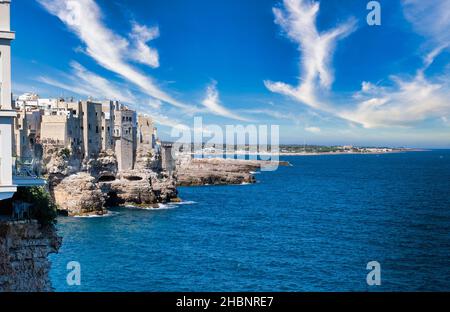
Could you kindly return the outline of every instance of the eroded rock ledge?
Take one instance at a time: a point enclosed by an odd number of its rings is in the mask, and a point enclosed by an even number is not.
[[[61,245],[61,238],[56,233],[54,226],[41,227],[37,221],[0,221],[0,291],[18,291],[22,292],[39,291],[51,291],[52,289],[49,277],[50,263],[47,257],[50,253],[56,253]]]
[[[266,161],[258,160],[222,159],[224,158],[184,158],[179,163],[177,167],[177,178],[179,186],[219,185],[234,184],[256,183],[254,172],[265,166],[270,166],[276,164],[280,166],[288,166],[290,163],[281,161],[275,163]]]
[[[50,192],[60,210],[70,216],[77,216],[97,214],[102,215],[107,213],[107,207],[123,205],[130,205],[153,206],[177,199],[176,180],[174,175],[158,168],[158,159],[145,154],[145,158],[139,156],[136,165],[137,169],[131,170],[118,171],[114,152],[110,151],[102,152],[97,158],[85,160],[81,162],[77,160],[77,155],[65,155],[56,149],[51,157],[47,156],[48,161],[45,168],[48,178]]]

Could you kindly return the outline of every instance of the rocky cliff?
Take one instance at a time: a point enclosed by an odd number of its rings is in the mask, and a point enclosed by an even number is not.
[[[105,201],[104,195],[100,189],[99,185],[96,181],[96,178],[89,174],[81,171],[80,173],[74,174],[64,178],[52,188],[52,194],[58,209],[67,211],[68,215],[84,215],[93,214],[102,215],[107,212],[104,207]]]
[[[49,275],[50,263],[47,257],[50,253],[56,253],[61,245],[61,238],[57,236],[55,228],[52,226],[41,227],[37,221],[0,221],[0,291],[52,291]]]
[[[266,161],[256,160],[222,159],[224,158],[201,158],[197,159],[189,157],[185,157],[183,158],[179,158],[177,165],[177,177],[179,186],[215,185],[253,183],[257,182],[253,173],[263,167],[272,164]],[[283,166],[290,165],[286,162],[279,162],[276,164]]]
[[[47,149],[47,155],[44,159],[45,171],[48,177],[49,189],[60,211],[64,211],[69,215],[73,216],[94,214],[101,215],[107,213],[107,206],[128,205],[152,206],[170,201],[177,198],[176,182],[175,177],[167,172],[160,170],[160,159],[147,150],[139,150],[136,161],[136,169],[118,172],[116,159],[113,151],[107,151],[100,153],[98,157],[81,161],[77,160],[78,155],[70,155],[60,149]]]
[[[106,195],[107,205],[111,206],[120,205],[132,205],[151,206],[160,203],[169,202],[177,197],[176,183],[174,178],[166,172],[155,172],[149,169],[143,169],[139,170],[130,170],[119,172],[113,181],[104,181],[99,183],[101,191]]]

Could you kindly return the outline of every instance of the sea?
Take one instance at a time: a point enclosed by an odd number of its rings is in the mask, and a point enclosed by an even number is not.
[[[415,152],[357,155],[286,156],[281,158],[292,165],[256,174],[257,184],[217,186],[179,187],[182,203],[162,205],[159,209],[142,209],[130,207],[113,208],[108,216],[85,218],[61,217],[56,225],[64,241],[59,253],[49,256],[52,262],[50,276],[54,290],[64,292],[99,291],[337,291],[450,291],[450,149]],[[368,283],[368,275],[373,277],[374,267],[370,263],[376,263],[377,283]]]

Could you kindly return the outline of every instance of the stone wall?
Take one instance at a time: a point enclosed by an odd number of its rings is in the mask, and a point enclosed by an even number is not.
[[[52,226],[41,228],[37,221],[0,221],[0,291],[51,291],[52,289],[49,277],[50,263],[47,257],[50,253],[56,253],[61,245],[61,237],[57,236],[55,228]]]

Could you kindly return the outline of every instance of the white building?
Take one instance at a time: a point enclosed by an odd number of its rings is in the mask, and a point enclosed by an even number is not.
[[[13,118],[17,116],[12,107],[11,80],[11,42],[15,37],[15,33],[10,31],[10,0],[0,0],[0,148],[0,200],[11,198],[16,191],[16,187],[13,183],[12,170],[13,166],[12,155],[12,132]]]
[[[40,109],[45,110],[49,110],[58,107],[59,99],[52,99],[40,98],[39,95],[32,93],[27,93],[20,95],[15,101],[15,107],[20,110],[21,110],[25,107],[27,111],[30,110]]]
[[[0,200],[10,199],[17,190],[17,186],[25,186],[44,185],[45,181],[34,176],[27,168],[33,165],[32,163],[25,163],[20,160],[13,159],[12,150],[13,152],[13,135],[12,131],[14,123],[14,119],[17,114],[12,105],[11,78],[11,41],[15,39],[15,33],[10,30],[10,0],[0,0]]]

